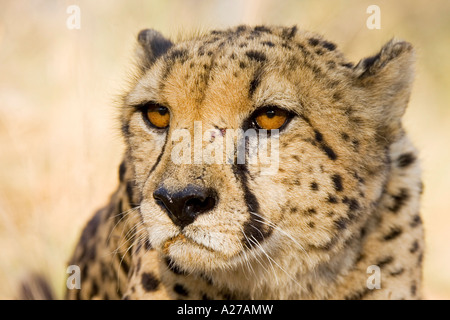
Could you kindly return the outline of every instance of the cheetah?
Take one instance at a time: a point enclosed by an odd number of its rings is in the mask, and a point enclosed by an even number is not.
[[[125,145],[124,157],[119,169],[119,186],[106,206],[98,211],[86,225],[69,263],[80,267],[81,289],[68,289],[66,299],[420,299],[424,250],[424,233],[420,212],[420,199],[423,187],[418,153],[402,127],[402,118],[409,101],[414,75],[414,49],[410,43],[394,39],[386,43],[378,53],[354,64],[347,61],[335,44],[314,33],[294,27],[241,25],[236,27],[187,36],[174,42],[151,28],[138,33],[135,56],[136,71],[121,99],[120,122]],[[185,154],[188,163],[176,163],[172,155],[180,140],[179,131],[194,135],[196,121],[201,123],[200,135],[213,128],[217,134],[201,141],[200,147],[206,148],[223,138],[225,130],[266,130],[268,134],[257,139],[278,142],[278,168],[274,174],[263,174],[263,162],[235,162],[238,139],[230,140],[236,151],[224,162],[195,161],[194,149]],[[244,137],[244,160],[249,156],[250,148]],[[370,286],[378,269],[379,287]]]

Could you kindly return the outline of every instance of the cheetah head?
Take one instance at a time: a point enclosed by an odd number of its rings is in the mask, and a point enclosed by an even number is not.
[[[413,74],[413,49],[409,43],[391,40],[374,56],[363,59],[356,65],[347,62],[334,44],[315,34],[301,31],[296,28],[239,26],[234,28],[195,36],[175,43],[153,30],[143,30],[138,37],[137,57],[138,73],[124,97],[121,118],[126,145],[126,162],[134,176],[134,202],[140,214],[151,244],[187,272],[205,272],[250,265],[259,260],[287,261],[307,270],[329,260],[335,253],[343,250],[364,232],[362,227],[376,206],[389,171],[388,146],[402,135],[401,118],[408,102]],[[250,161],[251,143],[247,132],[254,132],[257,149],[266,143],[270,161]],[[238,156],[238,150],[244,150],[244,156]]]

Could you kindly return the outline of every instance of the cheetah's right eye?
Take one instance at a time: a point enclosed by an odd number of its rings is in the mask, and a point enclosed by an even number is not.
[[[169,126],[170,120],[170,114],[169,109],[165,107],[155,103],[147,103],[142,107],[142,111],[144,119],[153,127],[159,129],[165,129]]]

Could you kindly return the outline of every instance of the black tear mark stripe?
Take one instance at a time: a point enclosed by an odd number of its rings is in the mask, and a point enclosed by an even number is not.
[[[147,178],[151,175],[158,165],[165,151],[166,146],[168,139],[168,133],[166,133],[165,141],[164,142],[161,152],[158,156],[156,161],[150,170],[148,175]]]
[[[315,137],[315,141],[318,142],[312,145],[319,147],[317,148],[319,148],[327,155],[329,159],[335,161],[338,157],[334,150],[328,145],[324,139],[323,134],[318,130],[314,128],[314,127],[308,118],[304,115],[300,114],[299,116],[306,122],[307,122],[309,126],[313,129]]]
[[[248,185],[248,170],[245,164],[234,164],[233,167],[233,171],[236,177],[240,182],[243,190],[245,203],[250,217],[248,221],[244,223],[243,229],[244,233],[244,237],[242,241],[246,247],[251,248],[255,245],[252,241],[257,241],[259,244],[272,234],[272,228],[270,228],[266,231],[264,231],[262,220],[264,219],[260,217],[260,206],[258,201],[255,195],[250,189]]]
[[[119,168],[119,181],[122,182],[124,181],[124,179],[126,171],[126,165],[125,160],[123,160],[120,165]]]

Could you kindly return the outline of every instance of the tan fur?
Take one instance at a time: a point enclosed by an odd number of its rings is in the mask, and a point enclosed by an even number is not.
[[[174,44],[155,31],[140,33],[138,50],[138,74],[124,97],[121,119],[127,149],[121,169],[121,184],[107,208],[98,213],[95,228],[87,228],[71,262],[86,270],[81,291],[69,290],[67,298],[186,299],[416,299],[421,297],[421,271],[424,247],[419,202],[422,187],[417,153],[402,128],[401,118],[407,106],[413,78],[414,51],[409,43],[393,40],[386,44],[376,56],[363,60],[356,66],[350,65],[334,45],[315,34],[290,27],[239,27],[197,35]],[[296,114],[280,134],[280,161],[276,175],[261,175],[262,164],[246,164],[244,169],[230,164],[176,164],[170,159],[175,143],[171,140],[174,130],[185,128],[194,136],[194,121],[201,121],[203,132],[211,128],[238,129],[256,109],[270,105],[277,106]],[[162,185],[171,190],[181,190],[190,183],[217,190],[219,201],[213,210],[199,216],[181,231],[155,202],[153,192]],[[170,109],[171,116],[170,127],[165,133],[150,128],[135,107],[149,101],[156,102]],[[381,289],[369,289],[367,267],[378,265],[381,271]],[[168,48],[162,53],[155,53],[161,43]],[[120,267],[121,258],[130,268]],[[113,217],[124,212],[120,220]]]

